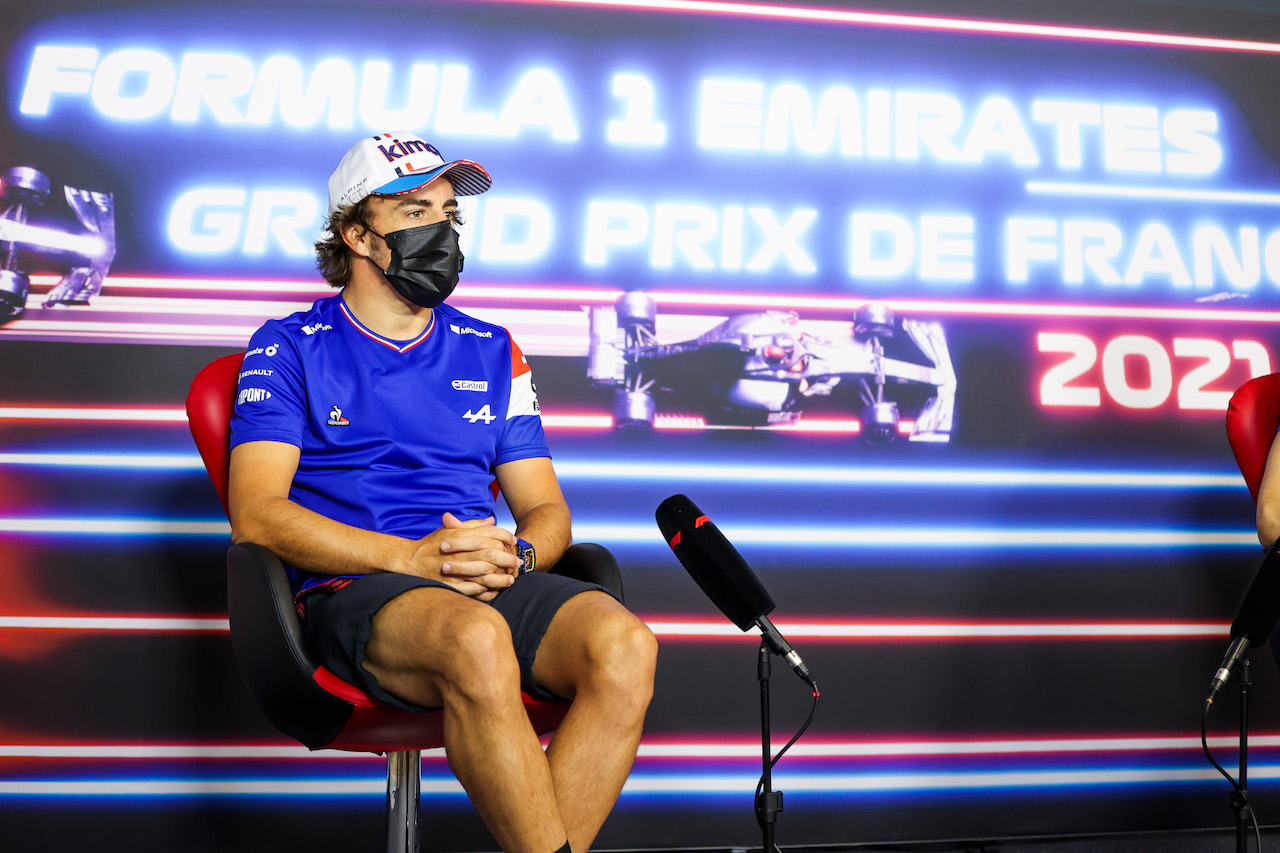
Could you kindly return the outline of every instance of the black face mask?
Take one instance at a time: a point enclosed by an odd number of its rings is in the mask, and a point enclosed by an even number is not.
[[[384,240],[391,254],[391,261],[384,274],[391,286],[407,300],[422,307],[433,308],[445,301],[455,288],[464,262],[452,221],[447,219],[437,223],[396,231],[383,235],[372,232]]]

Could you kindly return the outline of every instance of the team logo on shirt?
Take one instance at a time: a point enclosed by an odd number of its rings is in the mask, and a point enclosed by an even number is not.
[[[461,335],[472,335],[484,338],[493,338],[493,331],[480,331],[468,326],[466,327],[460,327],[455,324],[449,324],[449,328],[453,333]]]
[[[335,405],[331,409],[327,424],[333,426],[347,426],[351,424],[350,420],[343,416],[342,410],[339,406]]]
[[[255,387],[251,387],[240,390],[237,400],[237,405],[242,405],[246,403],[258,403],[270,399],[272,395],[269,390]]]
[[[474,413],[469,409],[462,417],[473,424],[482,419],[487,425],[495,421],[498,416],[491,414],[490,404],[487,404]]]

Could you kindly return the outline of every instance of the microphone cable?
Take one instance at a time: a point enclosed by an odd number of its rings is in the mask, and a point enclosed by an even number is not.
[[[1263,850],[1258,819],[1247,793],[1242,790],[1238,782],[1215,760],[1210,751],[1207,741],[1207,724],[1209,713],[1212,707],[1213,701],[1208,699],[1205,703],[1202,715],[1201,732],[1201,741],[1204,754],[1212,765],[1231,785],[1235,793],[1240,797],[1243,807],[1247,809],[1250,821],[1253,826],[1258,853],[1262,853]]]
[[[812,693],[813,700],[809,714],[805,721],[795,734],[779,751],[771,760],[769,764],[769,772],[772,773],[774,767],[783,756],[803,735],[815,719],[819,703],[820,693],[815,683]],[[763,796],[764,778],[763,770],[755,790],[754,807],[757,823],[763,831],[765,824],[761,801]],[[773,851],[762,851],[762,853],[780,853],[775,842]]]

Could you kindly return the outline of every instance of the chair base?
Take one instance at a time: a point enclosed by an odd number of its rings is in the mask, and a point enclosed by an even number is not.
[[[387,753],[387,853],[418,853],[418,819],[420,800],[420,778],[421,770],[419,750],[408,750]]]

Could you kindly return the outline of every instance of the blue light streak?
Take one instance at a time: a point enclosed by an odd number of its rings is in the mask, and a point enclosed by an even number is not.
[[[1244,485],[1241,476],[1235,472],[1135,471],[963,467],[941,468],[870,466],[823,467],[798,465],[718,464],[676,462],[614,462],[591,460],[556,460],[558,476],[565,481],[712,482],[775,482],[814,485],[938,486],[972,488],[1056,488],[1206,490],[1228,489],[1237,491]],[[187,454],[0,452],[0,465],[115,470],[204,470],[199,457]]]
[[[1027,796],[1046,791],[1134,791],[1178,785],[1217,786],[1222,778],[1210,767],[1186,764],[1171,766],[1130,766],[1095,768],[1039,768],[880,772],[778,772],[775,781],[790,793],[827,798],[904,795],[918,799],[999,792],[1004,797],[1015,791]],[[372,774],[360,775],[287,777],[183,776],[10,779],[0,781],[0,801],[56,798],[82,800],[234,798],[385,798],[385,776]],[[623,790],[620,804],[676,796],[735,803],[753,789],[758,775],[753,769],[734,772],[633,772]],[[459,783],[450,776],[423,776],[422,795],[462,800],[465,794]],[[1250,781],[1270,789],[1280,777],[1280,764],[1268,763],[1250,766]]]
[[[966,527],[912,526],[884,526],[812,527],[750,524],[741,528],[729,523],[720,528],[737,545],[813,550],[942,549],[1027,549],[1078,550],[1128,548],[1181,550],[1199,548],[1236,547],[1258,548],[1257,534],[1252,528],[1224,529],[1165,528],[1033,527],[970,526]],[[648,524],[594,524],[588,520],[574,525],[575,538],[615,544],[667,546]]]
[[[1098,184],[1037,181],[1028,181],[1025,186],[1029,194],[1146,199],[1156,199],[1166,201],[1202,202],[1206,201],[1273,206],[1280,205],[1280,192],[1259,192],[1224,190],[1181,189],[1157,187],[1123,186]]]
[[[1175,550],[1206,548],[1258,548],[1256,533],[1252,528],[1224,529],[1167,528],[1035,527],[957,526],[886,526],[810,527],[745,523],[741,529],[727,524],[722,530],[737,543],[810,550],[943,549],[1062,550],[1114,549]],[[142,516],[121,518],[57,517],[0,517],[0,533],[58,537],[111,536],[228,536],[231,528],[226,521],[209,519],[170,519]],[[612,545],[640,545],[667,547],[651,524],[617,524],[587,520],[574,525],[576,538]]]

